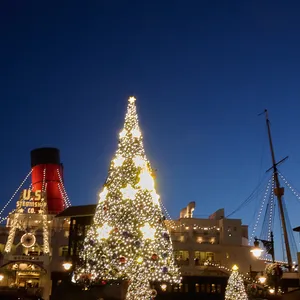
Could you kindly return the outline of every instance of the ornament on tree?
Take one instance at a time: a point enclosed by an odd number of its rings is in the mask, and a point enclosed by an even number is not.
[[[153,254],[151,258],[152,260],[156,261],[158,258],[157,254]]]
[[[119,260],[121,264],[125,264],[126,262],[126,258],[123,256],[122,255],[119,259]]]
[[[169,234],[166,232],[163,233],[163,238],[167,240],[171,239],[170,238]]]
[[[157,295],[157,291],[154,289],[152,289],[151,293],[151,297],[155,298]]]
[[[96,209],[93,222],[88,230],[83,249],[80,254],[83,265],[75,270],[75,278],[79,283],[82,274],[92,274],[91,278],[92,282],[106,282],[130,279],[126,300],[149,300],[152,292],[150,282],[161,282],[173,284],[179,284],[181,279],[179,270],[175,263],[172,245],[169,234],[162,216],[159,196],[156,191],[151,165],[146,156],[143,144],[143,137],[138,122],[134,97],[129,97],[124,126],[119,136],[118,148],[111,162],[107,179],[102,190],[99,195],[99,204]],[[95,243],[91,242],[96,239]]]
[[[140,248],[141,244],[141,242],[139,241],[137,241],[134,243],[136,248]]]
[[[137,261],[140,265],[143,261],[143,257],[138,257],[137,260]]]
[[[131,235],[126,231],[124,231],[123,234],[124,237],[127,238]]]
[[[238,268],[235,264],[232,269],[232,272],[228,280],[228,282],[226,288],[225,296],[225,300],[238,300],[236,299],[243,300],[248,300],[248,298],[247,294],[245,290],[244,282],[241,275],[240,275],[238,271]]]

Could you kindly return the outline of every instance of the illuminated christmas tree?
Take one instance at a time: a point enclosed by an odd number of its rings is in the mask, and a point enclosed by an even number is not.
[[[126,300],[149,300],[151,295],[150,282],[180,283],[180,273],[174,261],[172,245],[169,233],[164,222],[164,216],[161,209],[159,196],[156,192],[151,166],[146,157],[143,145],[143,138],[139,126],[134,97],[129,97],[124,127],[119,136],[119,142],[117,151],[111,163],[107,179],[99,196],[99,200],[93,221],[85,239],[84,246],[81,256],[84,265],[77,270],[76,281],[87,281],[96,283],[103,280],[128,280],[129,284]]]
[[[225,300],[248,300],[248,298],[247,293],[246,293],[243,279],[241,275],[238,271],[238,268],[235,264],[232,269],[232,273],[229,278],[228,281],[225,294]]]

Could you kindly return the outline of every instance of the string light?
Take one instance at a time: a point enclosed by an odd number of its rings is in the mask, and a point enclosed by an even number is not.
[[[65,188],[63,181],[61,177],[59,169],[57,169],[57,173],[60,181],[60,183],[63,189],[64,194],[63,192],[65,198],[68,205],[67,207],[72,205],[70,200],[69,199],[68,195]]]
[[[57,183],[58,188],[62,197],[63,197],[65,209],[66,208],[69,206],[67,201],[62,190],[60,186],[60,183]]]
[[[275,181],[274,180],[274,176],[272,176],[268,182],[266,189],[261,206],[259,210],[257,218],[254,226],[252,232],[251,236],[249,240],[249,245],[252,245],[253,241],[260,219],[268,194],[270,188],[271,182]]]
[[[300,199],[300,194],[296,189],[291,186],[291,185],[283,175],[284,174],[278,173],[281,179],[283,180],[286,185],[297,198],[299,201]]]

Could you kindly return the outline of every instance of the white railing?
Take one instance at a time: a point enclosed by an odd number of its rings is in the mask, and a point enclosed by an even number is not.
[[[25,261],[38,262],[42,262],[44,263],[48,261],[49,257],[47,256],[42,255],[38,256],[30,255],[8,255],[4,258],[7,260],[14,261]]]

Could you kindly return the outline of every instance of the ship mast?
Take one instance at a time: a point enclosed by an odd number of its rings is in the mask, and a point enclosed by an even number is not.
[[[277,165],[284,161],[287,157],[276,163],[274,149],[271,134],[270,126],[270,122],[268,116],[268,111],[266,110],[264,111],[266,118],[266,122],[268,133],[269,142],[272,160],[272,166],[269,170],[273,169],[273,172],[275,184],[274,194],[276,195],[278,202],[283,232],[286,251],[288,263],[289,267],[288,265],[289,270],[291,269],[292,265],[292,260],[288,234],[287,232],[286,221],[283,207],[282,198],[284,194],[284,188],[280,186],[280,183],[278,177],[278,172]]]

